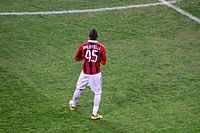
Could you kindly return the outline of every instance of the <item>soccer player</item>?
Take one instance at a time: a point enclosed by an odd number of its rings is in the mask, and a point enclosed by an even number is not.
[[[70,110],[75,110],[78,99],[83,90],[87,87],[85,86],[89,86],[94,93],[95,94],[93,104],[93,111],[91,117],[92,120],[95,120],[103,118],[103,116],[98,114],[98,112],[100,104],[102,92],[102,76],[100,66],[100,64],[106,65],[106,51],[104,45],[103,45],[97,41],[98,34],[96,30],[94,29],[92,29],[89,34],[89,36],[90,40],[80,45],[80,46],[77,51],[75,58],[76,62],[77,61],[85,60],[84,61],[82,65],[82,71],[77,82],[76,88],[73,95],[73,99],[69,101]]]

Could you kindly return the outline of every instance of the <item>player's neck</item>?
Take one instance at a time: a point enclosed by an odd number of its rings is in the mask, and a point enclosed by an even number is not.
[[[98,43],[97,42],[99,41],[95,40],[88,40],[88,42]]]

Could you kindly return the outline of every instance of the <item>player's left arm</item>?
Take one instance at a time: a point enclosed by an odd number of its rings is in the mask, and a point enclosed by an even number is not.
[[[101,55],[100,53],[101,59],[101,64],[105,65],[106,63],[106,51],[104,46],[102,47],[101,48]]]
[[[84,59],[83,46],[82,44],[77,51],[76,54],[75,59],[76,61],[80,61]]]

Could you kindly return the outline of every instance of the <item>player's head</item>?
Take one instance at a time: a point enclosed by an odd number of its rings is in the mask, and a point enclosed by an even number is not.
[[[97,29],[92,29],[89,34],[90,40],[96,40],[98,36],[98,34],[96,30]]]

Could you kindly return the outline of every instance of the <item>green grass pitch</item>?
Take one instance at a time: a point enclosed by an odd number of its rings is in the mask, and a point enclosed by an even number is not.
[[[43,15],[27,16],[0,16],[0,131],[2,133],[21,133],[25,132],[44,133],[71,133],[75,132],[80,133],[196,133],[200,132],[200,25],[186,17],[165,6],[157,6],[144,8],[105,12],[41,16]],[[101,120],[97,121],[93,121],[89,119],[92,111],[93,94],[88,87],[81,96],[78,104],[77,111],[73,112],[68,109],[68,102],[72,97],[78,77],[81,71],[81,66],[82,62],[74,62],[75,53],[80,44],[88,40],[88,32],[92,28],[96,28],[99,33],[99,37],[98,41],[103,43],[106,47],[108,60],[106,66],[102,66],[103,82],[103,91],[102,100],[99,112],[105,117]],[[0,5],[0,12],[21,11],[52,11],[109,7],[116,6],[121,6],[159,2],[156,0],[99,0],[98,2],[93,0],[51,0],[47,1],[37,0],[33,1],[29,0],[1,0]],[[185,10],[200,18],[199,0],[185,0],[175,4]]]

